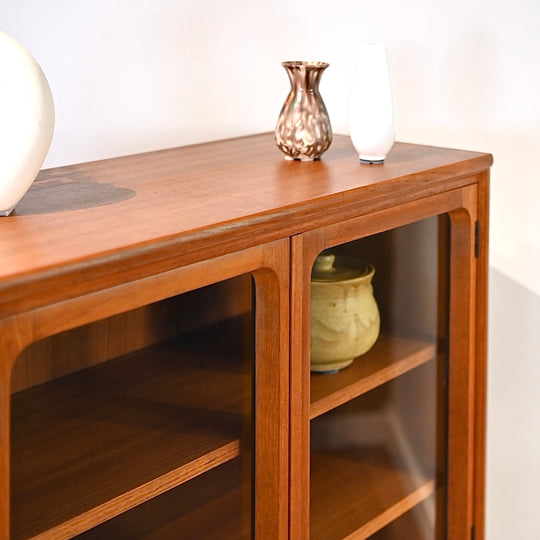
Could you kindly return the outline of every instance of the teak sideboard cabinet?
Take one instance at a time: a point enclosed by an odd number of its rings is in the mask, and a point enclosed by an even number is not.
[[[485,420],[486,298],[489,154],[396,143],[383,165],[360,165],[348,137],[338,135],[320,162],[284,161],[270,133],[42,171],[13,214],[0,221],[0,538],[169,539],[239,538],[276,539],[479,539],[483,537]],[[310,275],[315,259],[324,249],[374,265],[373,287],[382,322],[374,348],[337,373],[310,373]]]

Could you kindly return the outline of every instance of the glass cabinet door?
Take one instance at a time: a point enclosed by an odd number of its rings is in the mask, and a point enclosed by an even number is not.
[[[254,338],[254,317],[251,276],[244,275],[101,320],[33,343],[21,353],[14,368],[11,425],[11,538],[25,539],[45,532],[54,537],[107,538],[216,538],[248,538],[252,537],[254,428],[253,420]]]
[[[209,538],[246,539],[267,534],[276,538],[286,538],[288,521],[288,379],[289,240],[284,239],[128,281],[102,289],[43,305],[40,309],[21,313],[15,326],[0,318],[0,328],[12,337],[0,341],[0,355],[7,368],[0,373],[2,431],[0,439],[0,463],[3,499],[0,508],[1,535],[16,540],[38,537],[57,538]]]
[[[317,259],[311,273],[310,358],[309,530],[311,538],[326,540],[348,538],[398,539],[408,538],[433,540],[445,537],[447,497],[448,403],[448,330],[449,223],[447,216],[436,216],[387,231],[326,248]],[[332,257],[335,268],[321,272],[321,259]]]

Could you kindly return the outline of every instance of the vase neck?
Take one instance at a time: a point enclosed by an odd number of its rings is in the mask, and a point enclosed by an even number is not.
[[[329,65],[325,63],[288,62],[284,62],[282,65],[286,70],[290,80],[292,90],[295,92],[303,91],[305,92],[318,93],[319,84],[323,71]]]

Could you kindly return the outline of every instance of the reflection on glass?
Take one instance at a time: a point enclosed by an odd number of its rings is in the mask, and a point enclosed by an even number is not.
[[[55,528],[70,520],[70,534],[79,533],[81,538],[215,538],[216,531],[223,531],[221,538],[251,538],[253,445],[252,383],[254,359],[254,331],[251,277],[243,276],[118,315],[32,344],[18,359],[15,382],[18,388],[12,399],[12,538],[28,538],[43,532],[56,536]],[[49,365],[62,364],[62,374],[44,377],[45,370],[27,371],[36,364]]]
[[[444,218],[434,218],[334,248],[339,253],[360,258],[375,267],[374,294],[381,310],[381,333],[373,349],[355,359],[354,363],[335,374],[313,373],[311,377],[311,537],[328,540],[345,538],[353,534],[355,538],[396,539],[410,538],[430,540],[443,537],[444,522],[446,425],[444,420],[446,397],[446,321],[444,317],[447,285],[446,222]]]

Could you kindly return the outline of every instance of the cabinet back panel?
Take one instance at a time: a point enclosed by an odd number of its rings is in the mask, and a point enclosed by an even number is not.
[[[14,393],[65,375],[146,347],[153,344],[246,312],[251,309],[251,279],[248,275],[238,277],[171,298],[134,310],[43,339],[32,344],[20,354],[14,367],[11,390]]]
[[[381,327],[391,333],[407,336],[425,336],[429,338],[436,336],[439,329],[437,303],[443,301],[446,285],[440,281],[441,267],[447,265],[445,252],[446,248],[439,240],[439,218],[435,216],[412,224],[337,246],[331,250],[371,264],[376,268],[373,280],[374,293],[381,315]],[[443,295],[439,290],[439,283],[442,288]]]

